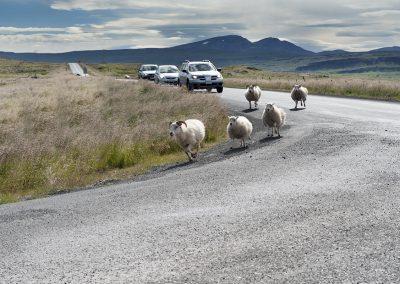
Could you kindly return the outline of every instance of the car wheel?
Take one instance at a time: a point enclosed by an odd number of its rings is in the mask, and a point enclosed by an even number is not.
[[[218,93],[222,93],[223,91],[223,87],[217,87],[217,91]]]
[[[188,79],[186,86],[188,91],[193,91],[193,86],[189,81]]]

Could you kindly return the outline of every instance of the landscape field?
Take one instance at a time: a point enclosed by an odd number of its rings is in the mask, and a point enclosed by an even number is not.
[[[191,117],[202,119],[207,125],[206,147],[225,138],[225,110],[216,98],[207,94],[190,94],[174,88],[164,88],[145,81],[137,83],[116,81],[114,77],[99,74],[85,78],[73,77],[64,65],[34,64],[2,60],[2,66],[7,66],[7,70],[0,79],[0,203],[16,201],[22,198],[33,198],[56,192],[89,185],[111,179],[129,178],[144,172],[153,166],[185,160],[185,155],[169,137],[168,126],[170,121]]]
[[[222,69],[225,81],[225,86],[237,88],[243,88],[247,85],[253,84],[258,85],[264,90],[289,91],[293,88],[294,84],[301,84],[308,88],[310,93],[320,95],[353,97],[394,101],[400,101],[400,83],[396,75],[389,73],[355,74],[339,74],[324,72],[313,73],[303,72],[277,72],[267,71],[252,67],[246,66],[233,66]]]

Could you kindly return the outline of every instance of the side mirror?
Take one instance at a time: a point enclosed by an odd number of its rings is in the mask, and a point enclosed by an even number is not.
[[[222,71],[222,68],[217,68],[217,71],[220,72]]]

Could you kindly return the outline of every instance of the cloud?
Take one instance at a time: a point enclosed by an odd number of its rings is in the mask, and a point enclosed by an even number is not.
[[[255,41],[267,37],[272,36],[286,39],[314,51],[340,48],[355,51],[360,51],[372,48],[396,45],[400,40],[398,29],[400,10],[400,2],[396,0],[371,1],[367,0],[339,0],[331,1],[309,0],[286,0],[283,5],[282,0],[254,0],[250,1],[234,0],[178,0],[167,2],[163,0],[45,0],[51,12],[79,17],[79,24],[62,27],[62,23],[58,22],[37,28],[34,16],[27,27],[0,27],[0,35],[4,36],[0,43],[0,50],[23,51],[30,51],[33,46],[40,46],[42,51],[53,52],[86,49],[111,49],[122,46],[135,48],[142,47],[165,47],[221,35],[238,34]]]

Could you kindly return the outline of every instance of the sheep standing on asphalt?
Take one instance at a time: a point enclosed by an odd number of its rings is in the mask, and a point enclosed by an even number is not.
[[[193,119],[189,119],[185,121],[177,121],[170,124],[170,136],[174,138],[179,145],[185,152],[189,159],[189,161],[193,161],[193,159],[197,158],[201,143],[205,137],[205,127],[203,123],[199,120]],[[193,149],[194,149],[198,150],[194,154]]]
[[[282,109],[278,107],[273,104],[267,104],[263,113],[262,118],[264,126],[268,127],[268,137],[270,136],[269,133],[269,128],[273,129],[272,130],[272,134],[271,136],[272,138],[274,134],[274,130],[278,137],[281,137],[280,133],[280,129],[285,123],[286,118],[286,114]]]
[[[296,84],[293,89],[291,93],[291,97],[295,103],[295,109],[297,109],[298,103],[300,100],[302,106],[306,107],[306,102],[308,94],[308,92],[307,88],[304,87]]]
[[[261,90],[259,86],[255,86],[251,85],[246,87],[247,89],[245,95],[246,98],[249,103],[249,109],[253,109],[252,108],[251,102],[254,101],[255,108],[257,109],[258,107],[258,102],[261,96]]]
[[[240,139],[241,141],[241,147],[246,147],[246,141],[247,139],[251,139],[251,135],[253,130],[253,126],[252,124],[246,117],[242,116],[229,116],[229,122],[227,126],[227,133],[230,139],[234,140],[236,139]]]

